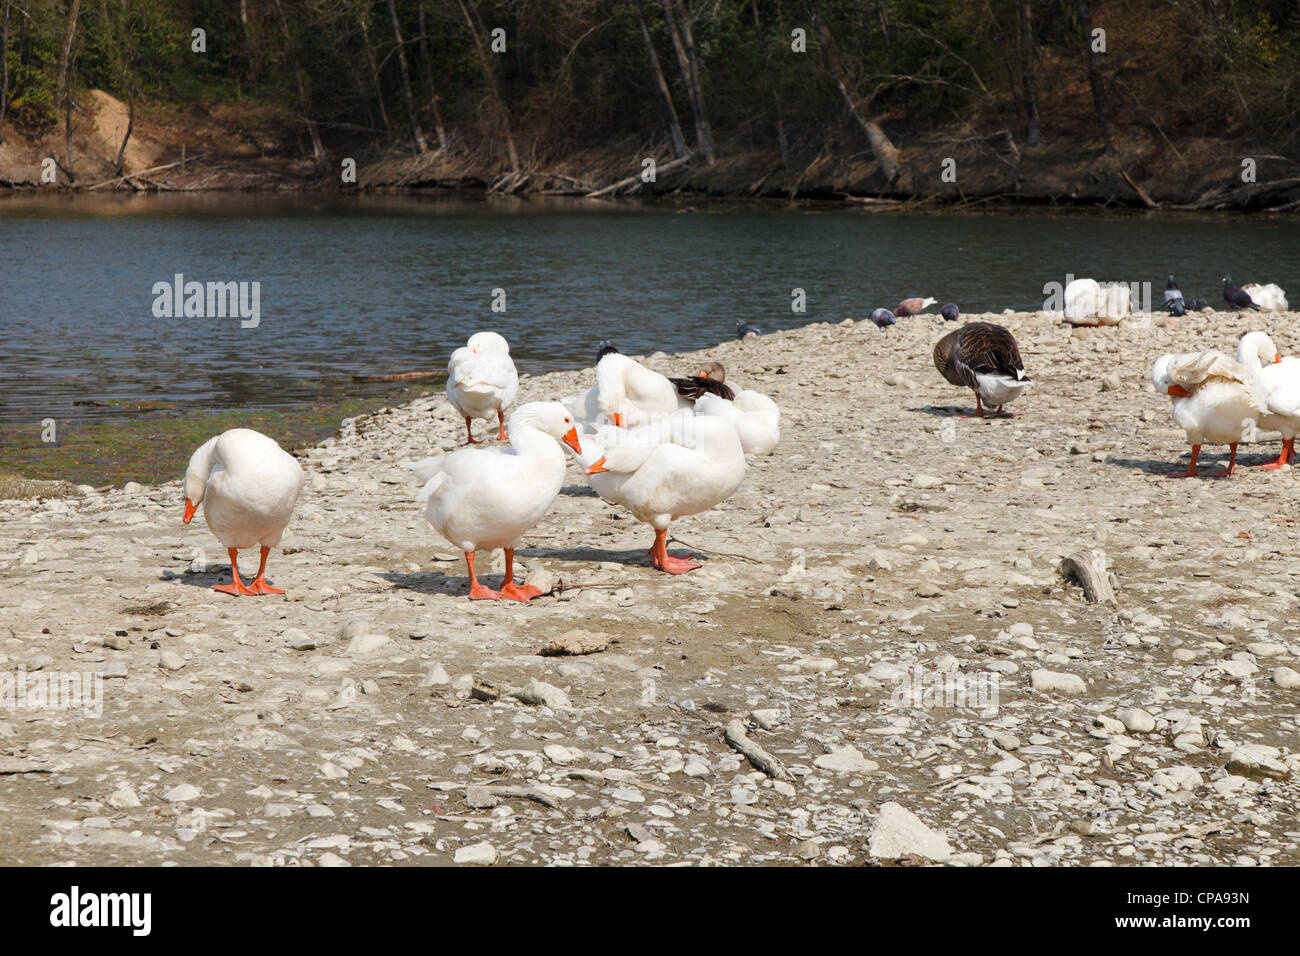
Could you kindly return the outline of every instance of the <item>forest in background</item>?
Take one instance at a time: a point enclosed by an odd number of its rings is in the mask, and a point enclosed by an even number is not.
[[[1076,190],[1080,181],[1114,182],[1148,206],[1165,196],[1209,206],[1254,184],[1241,204],[1293,208],[1300,193],[1292,152],[1300,135],[1300,0],[575,0],[0,0],[0,136],[53,142],[62,182],[78,182],[77,132],[93,89],[126,104],[127,124],[111,170],[122,176],[130,135],[148,122],[178,126],[213,121],[259,157],[280,156],[335,181],[340,156],[382,166],[392,184],[433,184],[474,175],[498,188],[586,192],[594,184],[574,157],[616,154],[637,189],[636,156],[656,156],[661,174],[678,168],[709,188],[790,191],[816,181],[879,195],[951,194],[938,166],[946,155],[977,171],[964,188],[1017,191],[1036,169],[1046,194]],[[1236,182],[1243,154],[1259,164],[1258,184]],[[202,29],[204,52],[195,52],[193,30]]]

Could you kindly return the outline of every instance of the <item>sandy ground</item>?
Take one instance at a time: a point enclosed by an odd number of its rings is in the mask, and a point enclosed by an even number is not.
[[[565,587],[528,605],[469,603],[461,558],[426,525],[404,462],[456,444],[463,428],[442,399],[424,399],[362,419],[304,457],[309,482],[270,575],[287,597],[234,599],[208,589],[228,577],[228,561],[201,521],[182,527],[180,483],[58,500],[0,503],[0,674],[102,673],[102,716],[29,704],[0,711],[0,863],[359,864],[860,863],[935,860],[960,865],[1300,863],[1297,602],[1295,472],[1242,471],[1229,480],[1166,480],[1188,453],[1147,373],[1160,352],[1234,347],[1241,331],[1267,327],[1285,354],[1300,351],[1295,316],[1195,315],[1166,326],[1071,330],[1046,314],[994,316],[1015,331],[1037,387],[1002,419],[961,419],[972,397],[945,384],[931,365],[930,346],[946,328],[935,316],[907,319],[888,331],[846,320],[648,361],[663,371],[690,372],[702,358],[720,358],[740,383],[769,392],[784,409],[782,447],[751,465],[740,489],[727,504],[672,528],[704,560],[704,569],[673,579],[648,567],[649,531],[588,491],[575,466],[553,511],[528,538],[523,561]],[[1057,571],[1062,554],[1103,547],[1120,590],[1117,607],[1090,604]],[[900,676],[996,681],[996,706],[898,698]],[[757,770],[724,741],[721,728],[735,717],[790,773],[787,781]],[[525,378],[520,401],[562,396],[593,380],[590,370]],[[544,703],[473,698],[471,680],[520,687],[539,680]],[[539,656],[545,643],[578,629],[607,648],[582,657]],[[1248,465],[1276,457],[1275,442],[1242,447]]]

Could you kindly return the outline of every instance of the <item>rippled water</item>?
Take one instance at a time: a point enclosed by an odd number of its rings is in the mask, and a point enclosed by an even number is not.
[[[1219,277],[1227,270],[1239,281],[1276,281],[1300,296],[1300,220],[1032,214],[872,213],[855,208],[704,202],[685,205],[426,197],[316,198],[229,195],[102,197],[97,196],[0,198],[0,420],[113,417],[112,400],[176,401],[214,407],[285,404],[320,398],[322,382],[349,383],[352,375],[444,368],[448,354],[474,330],[493,327],[507,336],[521,371],[590,365],[600,339],[611,339],[628,353],[699,348],[733,335],[736,318],[769,330],[853,316],[917,293],[957,302],[967,311],[1042,308],[1044,283],[1072,274],[1152,283],[1158,300],[1166,272],[1175,272],[1183,289],[1219,302]],[[237,318],[156,318],[152,287],[177,273],[189,280],[260,282],[260,325],[244,330]],[[806,290],[806,313],[791,312],[792,289]],[[493,289],[505,290],[506,312],[492,312]]]

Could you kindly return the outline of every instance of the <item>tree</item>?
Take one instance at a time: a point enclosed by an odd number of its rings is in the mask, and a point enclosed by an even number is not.
[[[1026,143],[1030,146],[1037,146],[1040,139],[1040,122],[1038,110],[1037,94],[1034,78],[1035,48],[1032,13],[1032,0],[1016,0],[1016,8],[1018,20],[1019,55],[1022,92],[1026,116]]]
[[[419,42],[421,65],[427,93],[434,122],[435,133],[437,137],[439,150],[445,150],[448,145],[448,139],[442,120],[438,102],[439,98],[435,87],[430,56],[428,48],[428,36],[425,12],[425,0],[419,0],[417,5],[418,15]]]
[[[400,27],[395,0],[388,0],[389,13],[395,37],[402,91],[417,152],[422,155],[429,150],[417,118],[410,82],[405,49]]]
[[[668,133],[671,153],[674,159],[686,158],[690,153],[686,144],[654,44],[646,22],[640,0],[632,0],[632,8],[647,50],[653,86],[660,103]]]
[[[1087,71],[1095,115],[1104,143],[1106,151],[1113,152],[1114,148],[1108,114],[1100,59],[1093,47],[1093,33],[1094,29],[1088,0],[1076,0],[1076,8],[1083,36]]]
[[[810,3],[813,25],[817,33],[825,67],[844,100],[849,112],[863,130],[887,183],[893,185],[898,180],[900,173],[897,150],[878,123],[866,118],[857,107],[846,82],[844,72],[834,47],[834,40],[814,1]]]
[[[715,152],[711,128],[706,114],[696,52],[691,27],[691,20],[681,0],[662,0],[665,21],[676,54],[693,115],[696,134],[696,148],[707,166],[714,162]],[[676,6],[677,16],[673,14]]]
[[[69,10],[59,63],[57,86],[60,105],[64,112],[65,126],[65,153],[66,163],[63,168],[70,182],[75,182],[75,165],[72,144],[72,110],[74,106],[70,90],[70,75],[77,24],[80,12],[81,0],[72,0]]]

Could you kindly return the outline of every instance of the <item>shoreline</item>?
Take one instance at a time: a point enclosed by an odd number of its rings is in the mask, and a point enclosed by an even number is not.
[[[1300,535],[1296,472],[1245,469],[1276,457],[1276,440],[1242,445],[1240,473],[1228,480],[1167,481],[1188,454],[1165,397],[1145,390],[1151,362],[1160,352],[1229,347],[1246,328],[1267,328],[1284,354],[1300,352],[1296,314],[1198,314],[1158,327],[1067,328],[1037,313],[972,315],[1013,329],[1036,387],[998,419],[964,419],[971,400],[934,371],[929,348],[951,325],[926,315],[881,331],[868,321],[817,324],[646,361],[671,375],[717,358],[737,383],[769,393],[782,409],[782,442],[771,458],[751,459],[742,487],[722,506],[671,525],[672,552],[696,551],[704,568],[675,578],[648,567],[649,530],[594,496],[572,466],[555,507],[523,540],[517,561],[561,588],[526,605],[467,601],[463,558],[425,524],[405,462],[459,446],[462,425],[436,394],[358,420],[302,455],[307,487],[268,575],[286,597],[235,599],[210,591],[230,570],[203,523],[180,525],[179,482],[64,500],[0,502],[0,670],[103,673],[102,716],[44,709],[0,717],[8,773],[0,776],[0,809],[10,826],[0,863],[325,865],[454,863],[460,858],[515,864],[887,864],[906,854],[946,865],[1300,864],[1300,840],[1288,812],[1300,798],[1295,547]],[[898,699],[914,674],[993,681],[993,710]],[[1091,604],[1057,571],[1062,555],[1101,547],[1119,586],[1117,605]],[[564,396],[591,382],[591,369],[521,376],[519,402]],[[789,782],[754,768],[720,732],[735,719],[790,771]],[[546,704],[474,696],[480,680],[503,686],[549,683]],[[574,657],[542,656],[542,647],[575,631],[601,651]],[[238,842],[195,837],[196,819],[217,820]],[[502,563],[496,552],[478,570],[493,585]],[[899,829],[895,804],[920,821]]]

